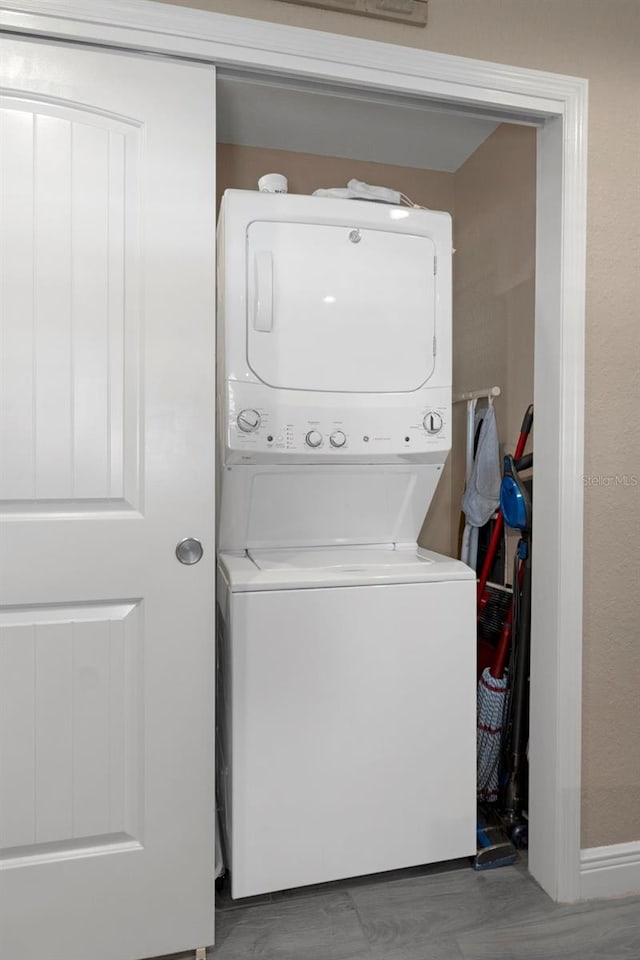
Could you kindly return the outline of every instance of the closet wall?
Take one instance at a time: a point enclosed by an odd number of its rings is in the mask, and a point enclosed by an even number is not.
[[[525,410],[533,400],[534,314],[536,179],[536,129],[502,123],[454,174],[454,223],[453,298],[453,393],[496,385],[503,390],[495,405],[501,443],[505,452],[513,452]],[[454,405],[453,445],[449,473],[451,509],[450,551],[457,552],[461,497],[464,489],[466,403]],[[431,520],[428,516],[422,536],[429,539]]]

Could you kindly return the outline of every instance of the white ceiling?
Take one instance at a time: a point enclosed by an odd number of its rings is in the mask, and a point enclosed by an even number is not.
[[[448,112],[419,100],[385,98],[372,92],[333,88],[321,88],[278,80],[222,73],[218,79],[218,138],[221,142],[372,161],[416,168],[455,172],[499,124],[492,118],[481,118]]]

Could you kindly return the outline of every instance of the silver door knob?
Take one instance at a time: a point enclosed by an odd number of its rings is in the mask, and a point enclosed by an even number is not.
[[[185,538],[177,544],[175,551],[177,559],[183,564],[187,565],[191,565],[199,562],[203,555],[203,548],[201,542],[194,538]]]

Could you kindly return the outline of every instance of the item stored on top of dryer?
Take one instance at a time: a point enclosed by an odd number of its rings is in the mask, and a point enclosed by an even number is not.
[[[403,193],[386,187],[371,185],[353,178],[345,186],[325,189],[321,188],[315,190],[312,195],[317,197],[361,200],[365,200],[394,205],[402,205],[422,209]]]
[[[288,191],[288,183],[287,179],[284,175],[276,173],[270,173],[262,176],[258,181],[258,189],[260,193],[279,194],[286,194]]]

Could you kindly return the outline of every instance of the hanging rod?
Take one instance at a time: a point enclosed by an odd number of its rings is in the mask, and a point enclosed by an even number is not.
[[[493,398],[501,395],[501,388],[498,386],[494,386],[489,388],[485,388],[478,390],[469,391],[453,395],[453,403],[464,401]]]

